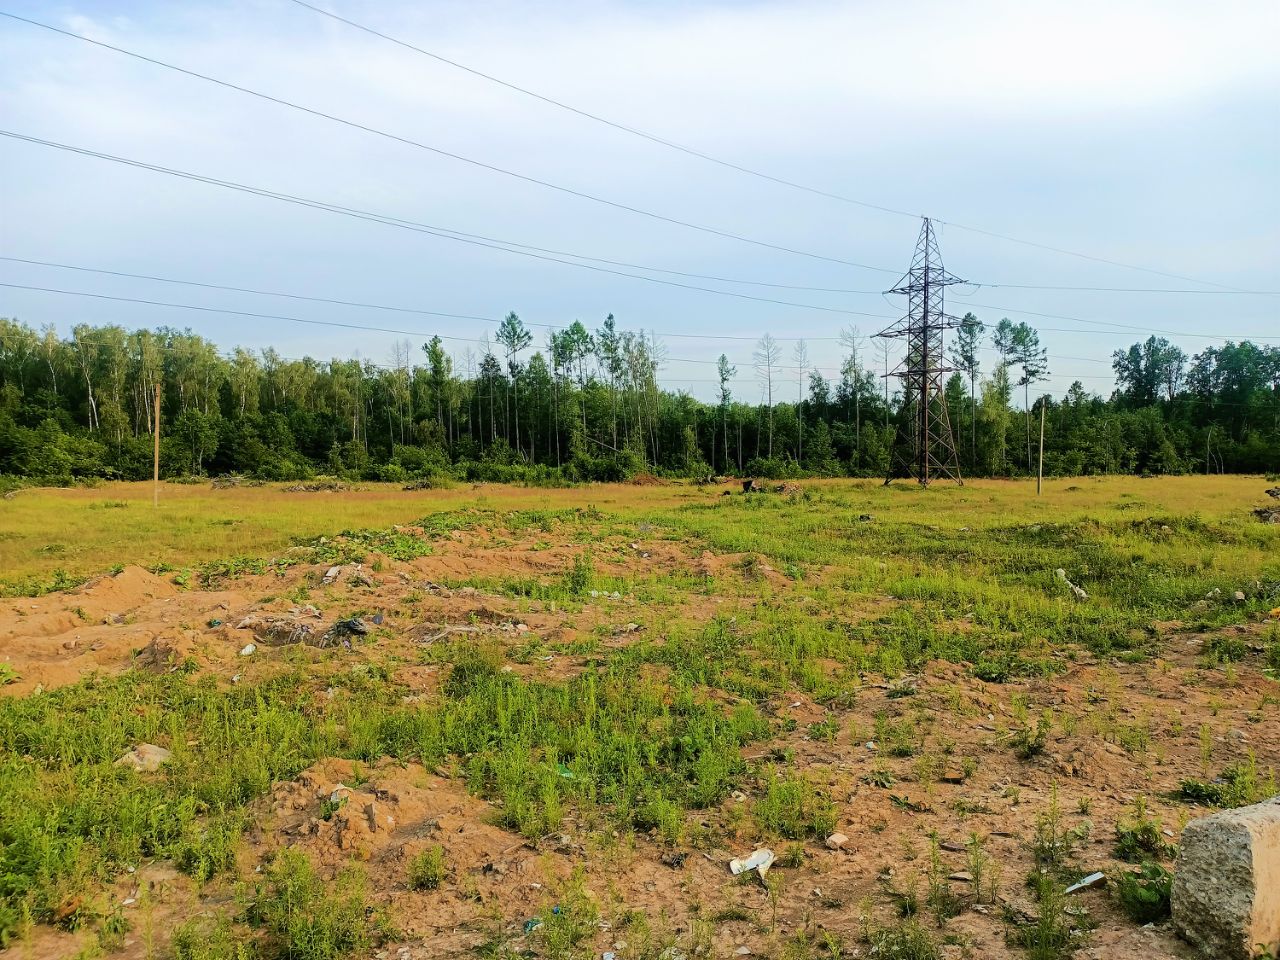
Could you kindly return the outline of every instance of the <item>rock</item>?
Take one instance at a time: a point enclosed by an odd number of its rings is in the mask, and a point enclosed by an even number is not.
[[[950,852],[964,852],[966,848],[965,848],[964,844],[954,841],[947,840],[940,843],[940,849]]]
[[[847,843],[849,838],[844,833],[836,832],[826,838],[825,845],[832,850],[839,850]]]
[[[1246,596],[1244,592],[1240,590],[1236,590],[1234,593],[1234,599],[1238,602],[1242,602],[1246,600]]]
[[[153,744],[142,743],[127,752],[116,761],[117,765],[128,766],[139,772],[153,772],[170,759],[172,754],[169,750]]]
[[[971,873],[967,871],[958,871],[949,875],[947,879],[955,881],[969,883],[973,883],[973,877]]]
[[[239,655],[242,656],[250,656],[255,653],[257,648],[255,644],[249,643],[240,650]]]
[[[1208,956],[1225,960],[1245,960],[1256,955],[1258,944],[1273,948],[1280,943],[1280,796],[1262,803],[1222,812],[1191,821],[1182,832],[1172,892],[1172,919],[1177,932]]]

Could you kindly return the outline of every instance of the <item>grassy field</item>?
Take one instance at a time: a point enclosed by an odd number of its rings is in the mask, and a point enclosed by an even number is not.
[[[213,490],[206,486],[162,484],[160,508],[153,508],[150,483],[110,483],[91,488],[50,488],[22,490],[11,500],[0,501],[0,581],[12,591],[52,581],[58,571],[74,582],[122,563],[177,568],[213,559],[245,555],[271,556],[298,540],[351,529],[382,527],[465,506],[489,506],[503,510],[595,505],[627,517],[649,510],[663,510],[718,495],[722,490],[669,486],[590,485],[576,488],[536,489],[494,485],[408,493],[395,484],[363,484],[359,489],[337,493],[288,493],[279,485]],[[1048,481],[1043,498],[1036,499],[1030,482],[971,481],[963,488],[936,484],[922,501],[919,491],[907,483],[883,489],[877,481],[817,481],[805,485],[810,490],[852,491],[869,509],[921,507],[918,522],[977,529],[1003,518],[1029,522],[1087,517],[1103,522],[1156,512],[1183,517],[1238,517],[1242,504],[1262,499],[1257,478],[1227,476],[1142,479],[1130,477]]]
[[[1184,955],[1166,928],[1147,935],[1140,924],[1163,917],[1178,828],[1194,815],[1274,794],[1280,758],[1280,529],[1252,517],[1266,484],[1259,477],[1052,480],[1038,499],[1029,483],[978,482],[957,489],[825,480],[747,496],[724,486],[592,486],[558,491],[495,487],[407,493],[386,486],[331,494],[167,486],[156,511],[147,485],[24,491],[0,505],[0,560],[10,593],[33,595],[0,610],[0,667],[11,680],[0,721],[0,934],[42,956],[97,953],[204,960],[283,956],[321,960],[403,948],[408,956],[665,958],[695,956],[876,957],[1065,957],[1084,944],[1118,959]],[[377,626],[339,642],[271,645],[240,618],[273,616],[295,625],[312,611],[325,628],[378,613]],[[128,594],[128,572],[80,592],[34,595],[129,563],[165,572]],[[731,876],[727,861],[766,844],[779,858],[766,878]],[[158,772],[135,772],[114,761],[139,742],[173,752]],[[1067,903],[1061,889],[1094,867],[1109,873],[1108,889]],[[177,873],[169,886],[135,892],[127,877],[163,864]]]

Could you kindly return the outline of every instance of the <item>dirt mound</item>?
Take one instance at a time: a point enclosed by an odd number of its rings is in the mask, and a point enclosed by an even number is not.
[[[749,553],[718,555],[705,550],[693,563],[693,569],[701,577],[739,577],[749,581],[765,581],[775,586],[781,586],[790,582],[788,578],[773,567],[758,555]]]
[[[320,480],[318,481],[296,483],[282,488],[284,492],[309,492],[343,492],[351,489],[346,483],[334,480]]]
[[[629,481],[632,485],[639,486],[661,486],[666,485],[666,482],[652,473],[644,472],[634,474]]]
[[[81,598],[80,607],[87,611],[117,612],[134,609],[151,600],[175,596],[179,591],[172,583],[138,566],[126,566],[119,574],[94,580],[72,592],[73,596]]]

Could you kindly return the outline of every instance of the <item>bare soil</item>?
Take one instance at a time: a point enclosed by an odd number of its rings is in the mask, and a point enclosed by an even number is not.
[[[774,717],[794,719],[791,732],[747,753],[754,758],[771,755],[830,789],[847,842],[839,851],[808,842],[804,866],[777,870],[785,879],[773,932],[770,895],[760,881],[730,876],[728,860],[752,851],[757,841],[739,808],[752,801],[751,785],[702,818],[724,842],[711,849],[688,848],[680,866],[663,863],[670,850],[654,837],[617,837],[592,814],[566,818],[562,832],[533,842],[493,825],[492,809],[447,771],[383,762],[358,770],[342,759],[318,763],[259,802],[242,858],[248,876],[282,845],[302,848],[330,875],[350,861],[367,865],[375,902],[389,905],[402,934],[379,957],[469,957],[501,927],[533,918],[554,886],[580,868],[606,919],[611,905],[644,912],[678,933],[697,919],[740,906],[751,919],[716,924],[716,955],[774,955],[795,931],[830,929],[854,944],[866,904],[879,916],[886,879],[900,887],[924,881],[928,833],[937,831],[948,873],[967,869],[962,843],[976,833],[1002,872],[1004,905],[1033,910],[1021,880],[1031,866],[1028,842],[1055,789],[1066,825],[1094,824],[1080,861],[1093,869],[1113,868],[1113,829],[1142,794],[1175,840],[1186,819],[1204,812],[1160,798],[1201,768],[1196,737],[1179,732],[1212,727],[1215,768],[1255,755],[1261,765],[1280,766],[1280,727],[1272,713],[1258,723],[1259,704],[1280,694],[1280,685],[1247,668],[1230,675],[1196,669],[1205,636],[1164,623],[1160,658],[1135,664],[1079,657],[1061,676],[999,685],[985,683],[955,664],[936,662],[914,677],[888,684],[869,677],[840,716],[841,729],[830,743],[806,732],[828,712],[797,692],[766,705]],[[352,646],[349,657],[379,661],[400,658],[392,677],[418,699],[435,696],[443,668],[413,661],[424,645],[465,634],[511,649],[533,636],[558,649],[603,626],[606,648],[625,646],[638,635],[632,601],[594,598],[572,613],[482,590],[442,586],[463,579],[558,575],[581,549],[536,531],[499,541],[479,530],[440,540],[435,554],[408,563],[388,559],[344,569],[327,585],[325,565],[236,579],[224,590],[185,589],[135,566],[67,593],[0,602],[0,654],[20,677],[3,695],[18,696],[67,684],[92,673],[174,669],[187,660],[228,685],[271,674],[283,655],[241,624],[248,618],[315,619],[319,633],[356,611],[386,615],[372,643]],[[617,541],[597,546],[597,570],[604,574],[664,570],[758,581],[785,592],[788,577],[757,559],[658,542],[638,545]],[[121,957],[145,957],[176,919],[227,906],[231,892],[215,884],[201,890],[163,863],[120,880],[120,891],[153,891]],[[1079,955],[1092,960],[1140,960],[1191,955],[1165,925],[1138,928],[1118,913],[1103,890],[1077,895],[1099,925]],[[922,782],[913,757],[887,757],[873,739],[875,716],[931,718],[952,744],[949,756],[980,758],[970,776],[949,768]],[[970,941],[952,955],[997,959],[1024,955],[1006,944],[1001,904],[969,908],[946,926]],[[1033,717],[1046,709],[1079,717],[1072,732],[1058,731],[1039,757],[1020,761],[1007,745],[1012,713],[1019,708]],[[437,891],[410,892],[405,881],[406,860],[429,843],[443,845],[450,875]],[[538,680],[569,677],[594,657],[555,652],[508,668]],[[78,938],[41,927],[19,950],[33,960],[70,955]],[[1125,749],[1105,733],[1141,719],[1157,733],[1145,750]],[[597,956],[627,938],[605,919],[592,946]],[[693,597],[682,616],[706,620],[720,608],[715,597]],[[894,785],[882,788],[864,781],[877,765],[893,772]],[[326,821],[320,803],[337,792],[347,802]],[[1261,637],[1260,625],[1235,627],[1250,643]],[[310,589],[310,605],[287,599],[299,586]]]

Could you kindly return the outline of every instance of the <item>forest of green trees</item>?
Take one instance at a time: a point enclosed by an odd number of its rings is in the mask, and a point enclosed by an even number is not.
[[[168,478],[239,473],[272,480],[302,479],[318,474],[365,480],[464,479],[542,483],[623,479],[641,472],[687,476],[884,475],[903,402],[901,395],[873,370],[864,339],[849,331],[838,377],[826,377],[810,364],[803,342],[786,351],[768,334],[757,345],[748,371],[719,358],[712,403],[661,386],[665,349],[654,336],[620,330],[611,315],[594,332],[577,322],[549,335],[541,349],[514,312],[498,327],[494,341],[451,354],[438,336],[419,346],[403,342],[387,366],[351,359],[285,359],[272,350],[223,352],[190,330],[76,326],[69,339],[0,318],[0,475],[28,482],[64,484],[95,478],[141,479],[150,477],[153,423],[162,418],[162,471]],[[1113,355],[1117,388],[1108,398],[1092,394],[1076,382],[1060,400],[1036,394],[1049,365],[1034,328],[1004,320],[988,328],[970,313],[948,347],[951,374],[945,394],[964,474],[1009,477],[1033,471],[1041,405],[1046,418],[1045,469],[1048,474],[1263,472],[1280,470],[1280,347],[1228,342],[1191,355],[1156,336]],[[159,412],[152,399],[157,382],[163,391]]]

